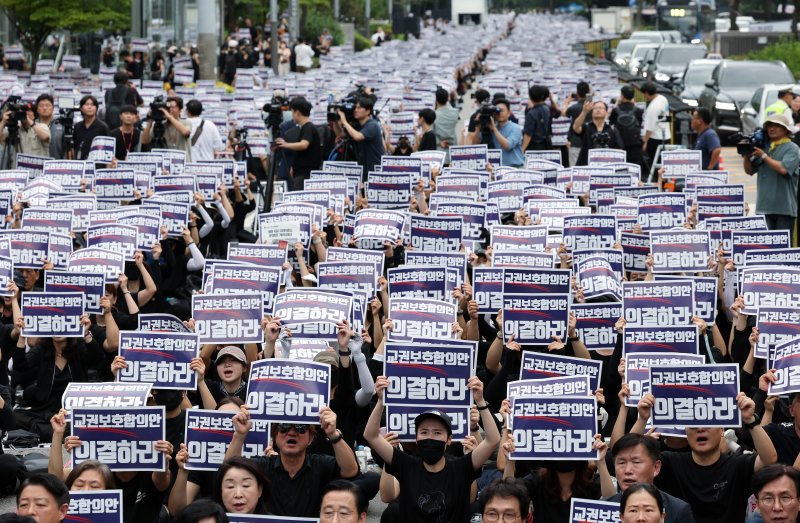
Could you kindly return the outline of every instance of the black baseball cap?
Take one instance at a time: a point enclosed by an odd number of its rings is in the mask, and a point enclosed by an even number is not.
[[[448,436],[452,436],[451,420],[447,414],[437,409],[433,409],[420,413],[415,419],[415,428],[418,428],[422,422],[428,419],[434,419],[442,423],[447,428]]]

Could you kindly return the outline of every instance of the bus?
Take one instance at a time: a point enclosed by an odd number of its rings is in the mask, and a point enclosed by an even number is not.
[[[701,40],[704,34],[714,30],[714,20],[716,16],[716,9],[715,0],[659,0],[656,9],[656,23],[658,31],[678,31],[686,41]]]

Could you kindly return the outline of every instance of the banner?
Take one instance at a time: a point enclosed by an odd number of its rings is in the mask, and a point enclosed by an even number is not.
[[[283,279],[283,272],[281,268],[273,267],[263,267],[249,264],[243,265],[228,263],[215,263],[212,269],[210,281],[210,294],[227,294],[241,292],[256,292],[263,295],[265,310],[272,310],[275,297],[279,292],[280,286]]]
[[[657,327],[650,327],[630,325],[625,326],[623,332],[623,354],[627,355],[634,353],[646,352],[650,353],[663,352],[687,354],[699,354],[699,337],[697,326],[693,325],[665,325]],[[705,346],[702,351],[705,352]]]
[[[449,146],[450,164],[451,168],[478,170],[482,171],[486,169],[488,147],[485,145],[468,145],[464,146]]]
[[[103,200],[114,200],[118,201],[134,199],[135,179],[135,171],[132,169],[128,170],[120,169],[98,169],[95,174],[92,189],[97,198]]]
[[[410,221],[410,231],[411,247],[416,250],[444,252],[458,251],[461,247],[463,223],[463,219],[459,217],[431,217],[412,215]]]
[[[273,311],[273,316],[281,319],[282,325],[296,325],[324,323],[335,325],[341,321],[350,317],[352,308],[353,298],[330,291],[290,289],[276,296]]]
[[[388,210],[374,209],[362,209],[356,213],[356,220],[354,233],[354,237],[360,240],[367,239],[372,239],[393,242],[402,235],[403,225],[405,222],[405,214],[400,212]]]
[[[282,268],[283,263],[287,262],[287,247],[283,247],[272,245],[268,245],[241,243],[228,243],[227,260],[248,263],[265,267],[275,267]]]
[[[800,269],[786,268],[745,268],[740,271],[741,278],[740,283],[741,294],[746,305],[741,311],[744,315],[755,315],[759,307],[794,308],[800,301]]]
[[[115,157],[116,139],[109,136],[97,136],[92,139],[88,160],[94,162],[104,164],[108,164],[112,163]]]
[[[749,251],[764,252],[776,249],[786,249],[791,247],[791,240],[788,230],[774,231],[731,231],[732,245],[732,257],[735,267],[743,267],[745,263],[745,253]]]
[[[170,314],[158,313],[151,314],[138,314],[138,331],[169,332],[186,333],[190,332],[180,319]]]
[[[10,243],[12,257],[15,269],[21,269],[26,268],[38,270],[42,269],[44,263],[49,257],[49,232],[30,231],[15,229],[17,230],[0,231],[0,240],[8,239]]]
[[[195,331],[199,336],[199,343],[206,344],[257,343],[263,343],[263,333],[261,329],[261,322],[263,315],[263,296],[259,293],[234,293],[222,295],[192,295],[192,317],[195,321]]]
[[[103,273],[106,283],[117,283],[119,275],[124,273],[124,268],[125,260],[123,255],[109,250],[93,247],[88,247],[74,252],[70,255],[67,270],[70,272],[93,273]]]
[[[623,262],[626,270],[635,273],[647,273],[646,260],[647,256],[650,252],[650,240],[649,235],[623,232],[620,235],[620,241],[623,251]]]
[[[547,345],[554,341],[554,337],[559,336],[562,340],[566,339],[567,326],[569,314],[569,299],[567,294],[540,294],[529,296],[503,295],[503,329],[506,343],[510,340],[512,334],[517,342],[523,345]]]
[[[507,398],[515,398],[522,397],[527,398],[540,396],[559,397],[587,397],[593,395],[588,376],[567,376],[563,377],[536,379],[526,379],[507,382]]]
[[[741,413],[737,405],[736,397],[740,391],[738,364],[699,365],[671,367],[650,367],[650,381],[651,393],[657,398],[651,415],[652,423],[657,426],[695,427],[741,427]]]
[[[28,207],[23,209],[22,224],[22,229],[32,231],[40,231],[64,234],[70,234],[72,231],[72,226],[73,212],[69,210],[63,210],[57,209]]]
[[[513,460],[598,460],[599,452],[592,449],[597,428],[596,411],[596,398],[557,398],[539,397],[537,398],[511,398],[512,433],[514,442],[514,450],[508,457]]]
[[[623,282],[623,307],[624,317],[628,325],[633,325],[653,327],[690,324],[694,311],[694,288],[691,281],[681,280],[668,282],[657,281]]]
[[[709,270],[709,260],[711,256],[710,245],[710,235],[709,231],[684,230],[650,231],[650,248],[654,260],[653,273],[662,273],[703,272]]]
[[[77,190],[81,188],[81,183],[84,177],[86,164],[83,160],[49,160],[44,162],[43,166],[42,177],[57,184],[66,190]]]
[[[520,379],[536,379],[567,376],[588,376],[590,380],[591,391],[596,391],[600,386],[602,371],[602,361],[555,355],[546,353],[539,353],[531,351],[523,351],[521,360]]]
[[[450,295],[448,288],[448,269],[444,267],[428,266],[393,267],[387,270],[388,290],[390,299],[397,298],[416,298],[443,301],[450,301]]]
[[[670,367],[704,365],[705,356],[694,354],[676,354],[660,352],[656,353],[638,352],[625,355],[625,376],[624,381],[629,385],[630,395],[626,400],[626,405],[635,408],[642,397],[650,392],[649,371],[650,367]]]
[[[777,359],[774,364],[776,382],[770,382],[767,391],[768,395],[785,395],[793,393],[800,392],[800,354],[793,354]]]
[[[473,270],[473,298],[478,304],[478,311],[482,314],[496,314],[499,310],[503,308],[503,296],[502,292],[504,281],[504,272],[502,268],[475,267]]]
[[[609,215],[577,215],[573,216],[566,216],[564,219],[563,240],[568,250],[593,249],[603,249],[612,248],[617,239],[616,224],[616,217]]]
[[[622,315],[622,303],[572,303],[570,309],[576,315],[576,329],[588,351],[605,350],[613,350],[616,343],[617,335],[615,324]]]
[[[100,248],[120,254],[128,261],[133,261],[138,242],[138,230],[135,226],[108,224],[100,225],[89,225],[87,233],[88,240],[86,245],[90,248]]]
[[[197,386],[197,376],[195,371],[189,368],[192,359],[199,357],[200,349],[197,335],[193,333],[165,333],[126,331],[119,331],[119,355],[125,358],[128,367],[118,370],[117,377],[118,382],[152,383],[155,389],[195,390]]]
[[[234,434],[233,417],[235,413],[230,411],[207,410],[191,408],[186,410],[184,439],[189,456],[185,466],[186,470],[209,471],[217,471],[224,460],[225,453],[230,445]],[[266,449],[269,445],[270,431],[269,423],[262,420],[251,419],[251,428],[245,438],[241,455],[245,458],[253,458],[265,455]]]
[[[24,332],[26,337],[83,337],[83,327],[80,323],[80,318],[84,311],[82,293],[55,293],[22,291],[21,309],[24,320]]]
[[[69,411],[75,408],[104,408],[125,409],[135,407],[141,407],[146,405],[152,388],[152,383],[129,383],[109,382],[87,383],[69,382],[62,396],[62,408]]]
[[[314,362],[296,361],[276,358],[274,359],[253,361],[251,365],[247,390],[247,406],[253,419],[279,423],[292,423],[318,425],[320,421],[319,414],[320,410],[329,404],[331,366],[327,364]]]
[[[622,298],[621,275],[613,269],[606,256],[590,256],[577,264],[573,258],[573,267],[577,268],[576,277],[579,286],[583,289],[584,297],[589,300],[603,296],[610,296],[615,301],[620,301]]]
[[[412,345],[389,342],[385,348],[384,370],[383,375],[388,378],[389,384],[384,394],[384,405],[410,405],[431,406],[470,407],[472,403],[471,393],[466,384],[475,372],[475,355],[471,347],[459,347],[446,345],[418,344]]]
[[[619,502],[613,502],[576,498],[571,498],[570,515],[569,523],[619,523],[621,519]]]
[[[72,412],[72,435],[80,438],[81,445],[72,451],[73,467],[87,460],[97,460],[107,465],[113,471],[164,471],[166,466],[164,454],[154,448],[156,441],[165,440],[165,409],[162,405],[155,407],[139,407],[127,409],[99,408],[75,408]]]
[[[72,293],[77,292],[83,294],[83,298],[84,312],[91,314],[103,314],[99,302],[105,291],[105,279],[103,273],[70,272],[49,270],[45,271],[44,284],[44,289],[45,293]],[[0,281],[0,288],[3,288],[2,281]]]
[[[758,332],[758,340],[755,347],[754,354],[755,358],[767,358],[770,351],[776,347],[796,338],[800,338],[800,304],[795,304],[793,308],[771,307],[759,307],[756,315]]]
[[[385,411],[387,430],[398,436],[398,440],[402,442],[416,442],[416,435],[415,419],[418,415],[433,408],[429,405],[387,405]],[[436,405],[436,409],[441,411],[450,418],[452,430],[452,439],[459,442],[469,435],[470,406],[453,407]]]
[[[685,193],[658,193],[656,194],[647,194],[638,196],[638,223],[644,231],[664,229],[682,228],[687,218],[687,202]]]
[[[414,298],[395,298],[390,300],[389,315],[393,323],[393,329],[389,335],[390,341],[410,341],[415,338],[445,339],[452,338],[452,325],[456,320],[456,304],[439,301]]]
[[[376,267],[374,263],[366,262],[318,262],[317,269],[318,286],[322,289],[327,288],[351,290],[353,289],[365,292],[371,296],[376,295]]]
[[[382,209],[408,209],[411,196],[411,173],[397,172],[385,173],[369,172],[366,187],[366,196],[371,208]]]
[[[70,499],[68,512],[63,521],[77,523],[123,523],[123,509],[122,490],[83,490],[81,491],[70,491]]]

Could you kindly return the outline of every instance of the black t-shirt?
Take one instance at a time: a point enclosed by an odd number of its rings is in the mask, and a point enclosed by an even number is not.
[[[571,119],[571,123],[573,123],[581,113],[583,109],[583,101],[577,101],[568,107],[565,115]],[[582,137],[574,132],[571,126],[568,134],[570,143],[572,147],[580,147],[582,144]]]
[[[103,122],[96,118],[95,121],[87,128],[83,122],[77,123],[74,127],[74,147],[76,154],[76,159],[87,159],[89,155],[93,138],[99,136],[109,136],[109,131],[108,126]]]
[[[160,512],[164,502],[165,492],[158,491],[152,481],[152,472],[138,472],[131,481],[123,482],[116,476],[117,487],[122,490],[123,498],[123,523],[140,523],[158,521]]]
[[[777,452],[778,462],[787,465],[792,466],[796,458],[800,452],[800,440],[794,427],[793,424],[782,424],[772,423],[765,426],[764,428],[771,440]]]
[[[128,134],[128,133],[123,134],[122,128],[118,127],[110,131],[110,136],[115,138],[116,143],[115,152],[115,157],[119,160],[125,160],[129,152],[136,152],[141,148],[139,148],[141,133],[138,129],[134,128],[132,133]]]
[[[437,146],[436,136],[433,130],[429,130],[422,135],[418,149],[418,151],[429,151],[436,150]]]
[[[364,140],[354,142],[358,156],[358,163],[364,167],[364,171],[363,175],[365,180],[369,172],[374,170],[374,166],[380,164],[381,160],[381,156],[385,153],[382,128],[379,122],[373,118],[369,118],[363,126],[357,125],[356,127],[364,136]]]
[[[445,466],[441,471],[434,473],[427,471],[422,460],[398,449],[394,449],[391,465],[387,465],[386,471],[395,476],[400,484],[399,506],[404,516],[403,520],[409,522],[448,522],[461,523],[470,521],[470,489],[472,482],[481,474],[474,469],[471,454],[454,459],[446,458]]]
[[[655,479],[656,486],[670,494],[684,500],[692,507],[697,523],[744,523],[747,501],[751,493],[750,486],[756,458],[755,454],[723,455],[711,466],[700,466],[693,461],[691,453],[662,452],[661,457],[662,467]]]
[[[549,496],[544,487],[544,478],[540,475],[539,470],[535,470],[523,478],[523,481],[527,487],[528,493],[533,505],[533,511],[535,515],[535,521],[546,523],[571,523],[570,515],[571,498],[565,501],[561,499],[553,499]],[[584,490],[577,492],[573,492],[573,497],[587,499],[599,499],[601,495],[599,483],[595,481],[589,485]]]
[[[296,151],[296,155],[292,164],[293,167],[308,170],[318,169],[321,165],[321,152],[320,137],[315,125],[309,121],[304,124],[300,129],[297,142],[307,140],[310,144],[308,148],[302,151]]]

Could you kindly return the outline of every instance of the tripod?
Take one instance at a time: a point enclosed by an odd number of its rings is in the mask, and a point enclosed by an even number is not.
[[[151,148],[156,149],[164,149],[168,148],[167,143],[165,137],[165,128],[163,120],[154,120],[152,130],[153,135],[151,141]]]
[[[18,152],[19,142],[19,131],[18,127],[14,128],[10,126],[6,128],[9,131],[0,161],[0,170],[5,170],[10,169],[15,166],[16,158],[16,153]]]

